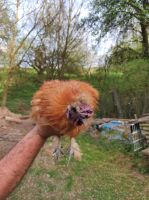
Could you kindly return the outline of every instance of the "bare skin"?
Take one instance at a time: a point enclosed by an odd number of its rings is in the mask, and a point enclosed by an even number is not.
[[[52,135],[48,130],[48,127],[35,126],[18,144],[14,146],[12,150],[4,157],[0,161],[0,200],[5,200],[8,196],[15,188],[21,180],[26,173],[35,158],[48,137]]]

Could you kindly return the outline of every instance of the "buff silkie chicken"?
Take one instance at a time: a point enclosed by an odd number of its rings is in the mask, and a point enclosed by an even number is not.
[[[78,134],[89,127],[92,121],[94,112],[96,108],[99,95],[98,94],[97,90],[87,83],[79,81],[74,80],[66,81],[53,80],[51,81],[46,81],[34,95],[32,101],[32,117],[38,124],[43,125],[48,125],[51,132],[55,137],[56,145],[53,151],[53,156],[59,157],[61,151],[60,138],[65,135],[69,136],[71,141],[70,144],[69,153],[70,157],[72,154],[76,159],[81,160],[81,152],[79,146],[76,141],[75,138]]]

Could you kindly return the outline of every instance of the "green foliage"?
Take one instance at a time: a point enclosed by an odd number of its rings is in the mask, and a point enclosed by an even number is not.
[[[106,60],[106,64],[107,66],[120,64],[125,63],[129,61],[134,60],[138,58],[141,58],[141,53],[132,48],[125,44],[122,43],[114,47],[111,51],[110,57],[109,55]]]
[[[115,0],[92,0],[91,3],[89,16],[86,20],[88,24],[91,28],[93,33],[100,42],[100,39],[107,35],[107,33],[114,33],[114,38],[119,38],[119,36],[123,36],[122,40],[127,37],[130,39],[135,32],[137,33],[136,35],[138,36],[138,31],[141,35],[142,39],[142,52],[144,56],[148,57],[149,52],[148,37],[147,38],[148,33],[146,24],[147,25],[149,21],[149,12],[148,7],[149,9],[149,4],[147,0],[142,1],[134,0],[123,0],[119,1]],[[133,32],[133,34],[132,35],[129,33]]]
[[[35,47],[33,47],[31,48],[29,54],[31,54],[32,55],[30,59],[29,65],[38,73],[38,75],[47,77],[49,79],[61,78],[59,76],[59,72],[61,71],[57,66],[57,61],[61,66],[62,58],[57,56],[62,54],[62,52],[59,52],[54,49],[53,51],[48,49],[45,44],[43,44]],[[78,74],[83,73],[83,67],[84,65],[87,61],[87,56],[89,55],[89,51],[88,54],[86,49],[85,51],[82,47],[81,49],[81,43],[79,47],[80,48],[75,48],[70,51],[69,52],[66,57],[65,60],[65,64],[62,68],[64,75],[65,73],[74,74]]]
[[[100,93],[100,101],[99,108],[97,112],[97,116],[104,117],[118,117],[118,113],[113,96],[113,90],[116,89],[124,115],[123,117],[130,118],[134,117],[135,112],[139,117],[144,112],[149,112],[149,105],[148,101],[149,91],[149,84],[148,80],[149,74],[149,65],[148,60],[141,59],[137,59],[118,65],[120,64],[113,65],[106,71],[102,68],[94,72],[90,76],[82,75],[84,74],[65,73],[65,79],[76,79],[88,82],[94,86]],[[34,93],[39,87],[45,79],[45,77],[39,79],[35,72],[29,69],[27,71],[21,70],[18,74],[14,82],[10,88],[7,105],[12,111],[17,112],[25,113],[29,112],[31,99]],[[3,88],[3,83],[6,73],[2,69],[0,73],[0,78],[1,82],[0,89],[1,95]]]
[[[64,68],[65,72],[66,73],[71,74],[75,74],[79,75],[83,73],[83,67],[85,62],[86,64],[87,59],[87,55],[85,54],[87,54],[84,49],[80,50],[78,48],[78,50],[73,52],[69,55],[68,56],[66,59],[65,70]]]
[[[112,92],[114,88],[115,89],[117,90],[122,109],[123,111],[124,117],[129,118],[133,118],[135,113],[139,116],[144,112],[149,112],[149,107],[148,100],[146,101],[147,96],[149,96],[149,84],[148,80],[149,72],[149,64],[148,60],[141,59],[137,59],[118,65],[119,64],[113,65],[106,71],[102,68],[101,70],[101,68],[94,74],[89,77],[85,77],[82,79],[88,82],[89,82],[99,90],[100,94],[100,98],[99,115],[102,117],[118,117],[117,109],[115,105],[115,101],[114,101]]]
[[[22,70],[20,70],[17,74],[17,76],[11,86],[8,94],[8,98],[7,105],[13,112],[28,113],[30,109],[30,105],[31,99],[34,93],[39,87],[41,83],[42,82],[39,82],[36,75],[34,71],[29,69],[28,71]],[[0,78],[2,81],[0,87],[1,95],[0,95],[2,98],[3,84],[6,74],[6,71],[1,70],[0,77]],[[1,97],[0,100],[1,102]]]
[[[115,0],[108,1],[110,0],[93,0],[91,3],[91,10],[90,15],[88,20],[90,24],[94,29],[96,32],[98,28],[100,31],[101,29],[101,36],[103,36],[108,33],[106,32],[112,31],[116,28],[121,28],[117,31],[125,30],[130,24],[133,28],[134,24],[134,19],[141,21],[149,21],[148,12],[148,6],[144,6],[142,1],[132,0],[123,0],[119,1]]]

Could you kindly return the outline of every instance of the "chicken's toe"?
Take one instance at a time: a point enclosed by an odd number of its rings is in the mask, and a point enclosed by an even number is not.
[[[63,154],[64,156],[64,152],[61,146],[56,147],[53,151],[52,156],[54,160],[58,160]]]

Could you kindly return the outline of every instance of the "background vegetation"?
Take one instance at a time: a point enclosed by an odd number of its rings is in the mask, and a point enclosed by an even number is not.
[[[90,9],[86,18],[81,17],[85,5],[79,1],[49,0],[28,2],[28,0],[16,0],[13,2],[0,0],[1,7],[0,24],[0,28],[1,32],[0,37],[0,95],[0,100],[3,107],[7,106],[14,111],[17,112],[29,110],[31,98],[36,89],[41,85],[44,80],[59,79],[77,79],[86,81],[91,83],[99,90],[101,96],[99,117],[109,117],[132,118],[136,113],[139,117],[144,113],[149,113],[149,83],[148,79],[149,73],[149,57],[148,30],[149,20],[148,16],[149,12],[149,4],[147,0],[134,0],[110,1],[94,0],[89,2]],[[96,43],[96,51],[100,51],[97,46],[103,38],[113,41],[113,45],[105,57],[98,57],[93,50],[91,40],[91,33],[95,39],[93,48]],[[102,58],[102,65],[97,62],[101,63]]]

